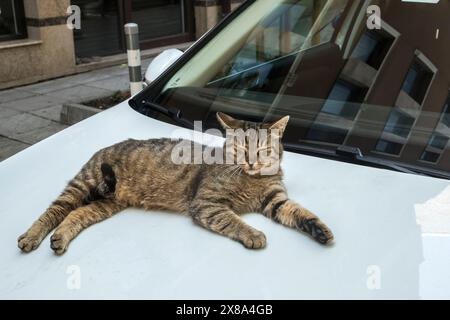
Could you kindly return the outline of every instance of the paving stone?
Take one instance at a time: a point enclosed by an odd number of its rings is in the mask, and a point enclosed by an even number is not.
[[[60,122],[60,118],[62,107],[62,105],[55,105],[57,106],[52,106],[50,107],[32,111],[30,113],[53,121]]]
[[[20,134],[14,135],[14,138],[20,141],[22,141],[26,143],[33,144],[38,142],[64,129],[68,127],[67,126],[54,122],[50,122],[49,126],[42,127],[32,130],[30,130]]]
[[[44,127],[49,126],[53,121],[41,118],[31,114],[25,113],[21,113],[8,118],[7,121],[1,121],[0,126],[0,135],[8,137],[14,138],[23,133]]]
[[[35,96],[36,94],[22,90],[18,89],[10,89],[8,90],[0,91],[0,103],[4,103],[6,102],[13,101],[26,98],[28,97]]]
[[[8,101],[10,102],[3,103],[3,106],[19,111],[28,112],[35,110],[46,108],[53,105],[61,104],[65,101],[61,98],[52,96],[44,95],[38,95],[36,96],[30,97],[13,101]]]
[[[88,101],[94,99],[108,96],[113,94],[114,92],[109,90],[93,87],[81,85],[77,85],[69,88],[56,91],[48,93],[49,96],[55,97],[65,101],[66,102],[74,102],[76,103]]]
[[[0,161],[1,161],[28,147],[30,145],[28,144],[12,140],[4,137],[0,137]]]
[[[91,82],[90,81],[88,85],[94,87],[105,89],[113,91],[124,91],[129,90],[129,80],[128,75],[124,75],[126,76],[117,76],[112,78]]]
[[[20,112],[13,109],[7,108],[0,104],[0,124],[1,126],[1,121],[6,119],[12,116],[19,114]]]
[[[128,75],[128,65],[126,64],[122,64],[109,68],[101,69],[94,71],[98,74],[96,75],[99,76],[102,74],[106,74],[110,77],[112,77],[122,75]],[[97,80],[92,80],[95,81]]]

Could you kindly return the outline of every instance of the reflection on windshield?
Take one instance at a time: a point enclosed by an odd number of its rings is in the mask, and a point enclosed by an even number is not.
[[[228,77],[261,65],[262,63],[269,62],[272,64],[274,59],[284,58],[303,49],[331,41],[336,31],[337,24],[346,5],[346,1],[335,1],[332,8],[327,8],[327,19],[321,18],[321,26],[315,25],[324,7],[324,1],[311,1],[286,1],[282,3],[273,11],[263,18],[258,27],[253,29],[247,38],[245,44],[231,60],[227,62],[214,78],[213,81],[223,77]],[[312,31],[313,26],[316,31]]]
[[[322,1],[266,0],[256,2],[238,16],[171,78],[158,98],[158,103],[181,108],[185,117],[204,121],[207,127],[217,127],[213,114],[219,110],[244,119],[258,121],[289,114],[292,120],[285,133],[285,142],[292,144],[306,144],[333,149],[342,144],[360,148],[363,154],[421,167],[426,167],[450,172],[450,91],[450,4],[447,0],[431,5],[408,3],[400,1],[356,1],[336,0]],[[373,4],[380,6],[382,24],[379,29],[367,29],[367,6]],[[413,27],[410,21],[421,21],[420,27]]]

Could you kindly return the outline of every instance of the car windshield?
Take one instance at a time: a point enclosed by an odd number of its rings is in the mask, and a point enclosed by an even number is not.
[[[178,63],[171,73],[165,75],[163,83],[149,99],[162,106],[179,108],[186,119],[203,121],[203,129],[218,127],[215,116],[218,110],[238,118],[254,121],[270,120],[286,115],[292,116],[283,139],[284,146],[308,146],[323,150],[335,150],[343,146],[358,148],[363,155],[378,159],[383,159],[402,166],[446,173],[450,173],[450,1],[440,1],[436,4],[401,1],[295,0],[262,0],[247,2],[206,39],[202,39],[192,49],[194,53],[185,61]],[[151,116],[170,122],[164,115],[149,112]]]

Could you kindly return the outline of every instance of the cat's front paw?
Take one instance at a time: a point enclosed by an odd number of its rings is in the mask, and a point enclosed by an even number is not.
[[[18,247],[24,252],[29,252],[36,249],[38,247],[42,240],[40,236],[27,231],[27,232],[21,235],[18,239]]]
[[[253,249],[261,249],[265,247],[266,245],[266,236],[261,231],[255,230],[253,230],[247,234],[243,237],[242,242],[246,248]]]
[[[67,249],[70,241],[67,238],[62,232],[55,231],[50,240],[51,244],[50,245],[51,247],[57,255],[61,255],[66,252]]]
[[[333,241],[334,237],[332,232],[323,222],[318,219],[310,219],[302,222],[299,228],[303,231],[307,233],[319,243],[325,245],[329,244]]]

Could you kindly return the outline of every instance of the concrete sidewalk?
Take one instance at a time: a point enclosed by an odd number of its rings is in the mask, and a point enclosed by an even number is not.
[[[0,91],[0,161],[5,159],[35,143],[67,127],[66,125],[60,123],[60,115],[63,103],[78,103],[112,95],[115,91],[129,90],[128,70],[127,64],[101,69],[53,80],[7,90]],[[145,71],[152,59],[142,60],[142,71]]]

